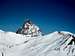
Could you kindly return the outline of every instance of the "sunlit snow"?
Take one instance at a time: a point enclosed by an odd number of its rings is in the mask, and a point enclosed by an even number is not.
[[[58,31],[51,33],[47,35],[35,37],[26,36],[24,35],[18,34],[11,32],[5,32],[1,30],[0,31],[0,56],[75,56],[75,48],[74,41],[72,45],[68,45],[73,38],[74,33],[73,35],[72,33],[63,31],[59,32]]]

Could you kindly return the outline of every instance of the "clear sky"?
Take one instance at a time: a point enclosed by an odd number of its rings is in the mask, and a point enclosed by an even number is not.
[[[21,27],[24,21],[26,16],[31,18],[32,22],[37,25],[41,28],[42,32],[47,33],[55,31],[69,31],[75,33],[75,2],[72,0],[0,0],[0,29],[6,31],[10,31],[14,32],[18,29],[17,28]]]

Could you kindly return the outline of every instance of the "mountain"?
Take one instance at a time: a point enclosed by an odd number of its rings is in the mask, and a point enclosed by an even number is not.
[[[13,32],[7,32],[0,30],[0,56],[75,56],[75,48],[74,41],[71,41],[75,39],[75,34],[69,33],[71,32],[62,31],[58,32],[58,31],[42,36],[34,37],[26,36],[28,35],[17,34]]]

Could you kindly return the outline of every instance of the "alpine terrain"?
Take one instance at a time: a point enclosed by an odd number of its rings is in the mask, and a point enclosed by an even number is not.
[[[37,36],[31,37],[33,36],[27,35],[17,34],[13,32],[5,32],[1,30],[0,31],[0,56],[75,56],[75,42],[74,44],[75,39],[75,35],[69,32],[62,31],[58,32],[58,31],[42,36],[43,35]]]

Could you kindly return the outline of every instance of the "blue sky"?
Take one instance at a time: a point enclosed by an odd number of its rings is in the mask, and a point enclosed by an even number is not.
[[[10,31],[14,32],[18,29],[17,28],[21,27],[25,19],[25,17],[27,17],[31,18],[32,22],[40,27],[41,31],[45,33],[47,33],[55,31],[69,31],[75,33],[75,21],[74,23],[75,19],[75,4],[74,4],[75,2],[72,0],[60,0],[62,1],[58,0],[0,0],[0,29],[4,30],[5,31]]]

